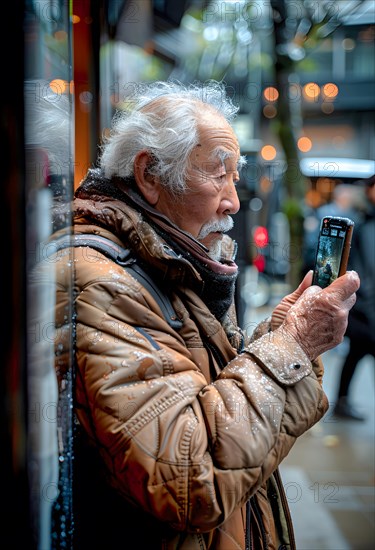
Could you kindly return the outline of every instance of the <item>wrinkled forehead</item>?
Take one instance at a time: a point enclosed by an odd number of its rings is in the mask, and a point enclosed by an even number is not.
[[[240,150],[238,141],[233,129],[227,121],[221,116],[216,113],[205,113],[202,118],[198,126],[198,134],[199,142],[193,150],[192,156],[192,160],[195,164],[210,163],[213,165],[225,165],[227,170],[236,170],[240,155]]]

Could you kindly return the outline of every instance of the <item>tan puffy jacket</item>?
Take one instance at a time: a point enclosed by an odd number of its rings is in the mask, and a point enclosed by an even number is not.
[[[151,294],[122,267],[98,252],[81,246],[74,249],[76,303],[76,412],[80,426],[88,441],[82,456],[78,456],[75,477],[78,486],[76,527],[80,531],[81,524],[89,528],[90,535],[80,533],[80,548],[92,538],[90,548],[217,550],[294,548],[294,539],[287,505],[277,468],[298,437],[320,420],[329,406],[321,386],[322,368],[319,362],[312,365],[296,342],[285,339],[281,331],[269,332],[267,322],[257,328],[252,337],[246,339],[243,351],[235,349],[242,336],[229,314],[224,327],[219,323],[194,291],[194,280],[200,276],[189,262],[175,255],[138,212],[121,201],[110,199],[100,201],[76,199],[75,232],[101,235],[136,251],[138,257],[155,270],[167,286],[172,305],[183,326],[177,332],[171,328]],[[58,279],[57,311],[63,307],[67,270],[63,268],[73,251],[60,252],[56,271]]]

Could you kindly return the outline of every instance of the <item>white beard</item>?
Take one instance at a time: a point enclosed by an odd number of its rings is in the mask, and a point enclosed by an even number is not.
[[[216,239],[210,246],[208,252],[208,256],[212,259],[216,261],[220,261],[221,257],[222,245],[221,239]]]

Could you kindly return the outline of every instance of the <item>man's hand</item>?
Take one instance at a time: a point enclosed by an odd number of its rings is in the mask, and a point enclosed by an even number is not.
[[[279,304],[275,308],[272,314],[271,319],[271,328],[274,332],[283,322],[290,308],[298,299],[307,288],[311,286],[312,281],[313,271],[312,270],[307,273],[302,281],[296,290],[292,293],[283,298]]]
[[[304,350],[310,360],[314,360],[320,355],[342,342],[348,322],[348,315],[356,300],[356,292],[361,284],[357,272],[350,271],[340,277],[327,287],[323,289],[317,286],[311,286],[304,291],[287,312],[284,320],[279,330],[291,335]]]

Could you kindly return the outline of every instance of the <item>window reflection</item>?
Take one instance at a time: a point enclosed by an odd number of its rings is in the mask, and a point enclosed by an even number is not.
[[[71,231],[70,205],[73,189],[73,164],[72,141],[73,122],[70,89],[71,76],[69,3],[62,0],[57,2],[26,2],[24,19],[26,51],[25,56],[24,105],[26,234],[27,316],[27,395],[28,399],[27,460],[31,525],[34,547],[40,550],[61,547],[68,543],[72,520],[71,466],[72,424],[71,392],[72,376],[72,273],[66,273],[66,298],[62,311],[56,311],[56,271],[61,264],[55,253],[53,237],[55,231],[67,233]],[[59,372],[59,364],[64,364],[65,371]]]

